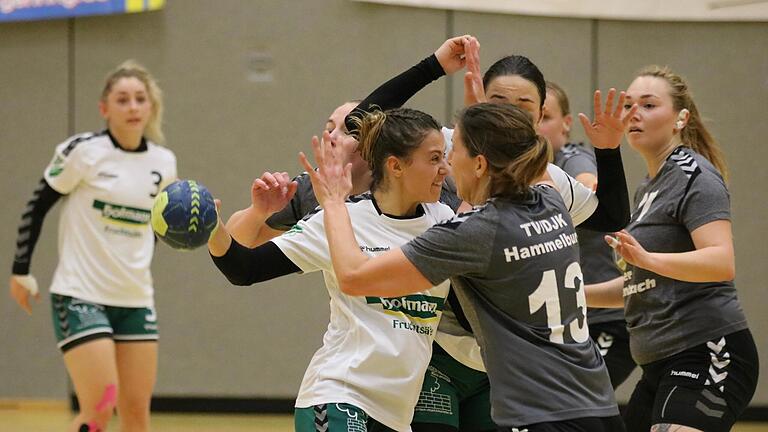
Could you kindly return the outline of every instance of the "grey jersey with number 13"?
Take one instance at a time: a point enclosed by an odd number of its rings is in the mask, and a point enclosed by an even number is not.
[[[604,362],[589,336],[585,317],[586,303],[580,266],[578,241],[571,219],[560,195],[549,186],[534,187],[532,199],[521,202],[493,199],[477,209],[435,226],[403,247],[406,256],[432,284],[450,278],[479,342],[491,384],[492,418],[500,427],[510,427],[587,417],[603,417],[619,415]]]

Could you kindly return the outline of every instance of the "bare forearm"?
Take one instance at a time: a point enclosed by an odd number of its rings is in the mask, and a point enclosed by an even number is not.
[[[364,254],[360,250],[352,228],[350,217],[345,204],[341,202],[339,203],[326,204],[324,208],[324,222],[330,250],[333,265],[338,281],[342,285],[353,277],[355,270],[360,268],[369,258]]]
[[[600,283],[585,285],[585,290],[588,307],[611,308],[623,307],[623,275],[614,279]]]
[[[247,208],[237,211],[230,217],[226,224],[227,230],[236,241],[244,246],[251,248],[258,246],[266,242],[279,235],[282,232],[272,229],[266,225],[267,216],[258,214],[251,206]]]
[[[232,238],[223,223],[220,220],[219,223],[213,234],[209,239],[208,244],[208,248],[211,255],[215,257],[219,257],[225,255],[231,244]]]
[[[651,253],[647,269],[665,277],[688,282],[711,282],[732,280],[735,276],[735,264],[732,250],[723,246],[713,246],[681,253]]]

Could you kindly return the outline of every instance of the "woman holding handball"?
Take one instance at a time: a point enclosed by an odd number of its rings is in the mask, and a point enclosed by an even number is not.
[[[26,312],[31,314],[30,295],[39,300],[36,283],[29,272],[31,257],[47,212],[60,198],[63,203],[59,224],[59,260],[50,289],[54,329],[63,358],[77,395],[80,411],[69,427],[69,431],[105,431],[116,407],[122,430],[149,431],[150,401],[156,378],[158,333],[150,268],[155,241],[150,224],[150,212],[155,196],[176,178],[176,160],[173,152],[159,145],[165,141],[161,129],[163,105],[162,94],[153,77],[140,65],[128,60],[108,75],[99,102],[99,110],[108,127],[102,132],[75,135],[59,145],[24,213],[19,231],[10,285],[10,295]]]

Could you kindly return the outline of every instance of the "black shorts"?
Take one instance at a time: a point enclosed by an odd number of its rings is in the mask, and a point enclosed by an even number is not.
[[[499,431],[506,432],[602,432],[623,432],[626,430],[624,425],[620,416],[615,416],[611,417],[592,417],[572,419],[563,421],[539,423],[515,428],[499,428]]]
[[[613,388],[615,389],[627,379],[636,367],[636,364],[632,358],[629,345],[629,336],[625,322],[623,320],[589,324],[589,330],[590,336],[597,346],[605,361]]]
[[[729,431],[738,418],[746,408],[756,389],[759,370],[758,354],[750,331],[746,329],[716,339],[661,360],[642,366],[643,375],[632,395],[624,415],[625,422],[629,431],[648,432],[654,424],[673,424],[691,427],[707,432]]]

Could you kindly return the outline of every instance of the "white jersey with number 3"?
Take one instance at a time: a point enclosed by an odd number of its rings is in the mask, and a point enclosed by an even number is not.
[[[84,134],[76,136],[57,146],[55,154],[44,175],[46,182],[55,190],[65,196],[59,222],[58,239],[59,262],[51,286],[52,293],[70,296],[104,305],[127,307],[153,307],[153,289],[150,265],[154,248],[154,237],[149,221],[154,198],[163,188],[176,179],[176,160],[172,151],[145,140],[137,151],[125,151],[114,142],[107,132],[97,134]]]

